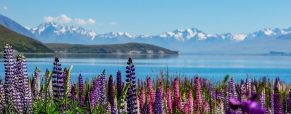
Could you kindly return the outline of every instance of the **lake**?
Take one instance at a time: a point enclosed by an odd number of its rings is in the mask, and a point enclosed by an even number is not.
[[[72,76],[72,81],[76,82],[78,74],[82,74],[85,79],[91,79],[101,73],[103,69],[106,69],[106,73],[107,75],[111,74],[115,77],[117,71],[121,69],[124,79],[125,77],[125,70],[127,59],[128,57],[132,57],[136,68],[136,75],[138,79],[143,79],[147,76],[151,76],[152,78],[156,78],[162,73],[171,77],[180,76],[194,77],[196,75],[207,78],[215,82],[222,80],[228,74],[235,77],[236,81],[243,79],[247,77],[254,78],[259,78],[266,76],[273,79],[279,76],[281,80],[290,83],[291,81],[291,56],[277,56],[255,55],[205,55],[191,54],[169,55],[121,55],[99,54],[63,54],[59,55],[45,54],[24,54],[27,58],[28,74],[31,75],[33,74],[35,67],[39,67],[43,74],[46,68],[52,71],[54,56],[60,57],[60,60],[63,67],[68,67],[69,65],[73,65]],[[1,59],[0,74],[3,80],[4,70],[3,59]]]

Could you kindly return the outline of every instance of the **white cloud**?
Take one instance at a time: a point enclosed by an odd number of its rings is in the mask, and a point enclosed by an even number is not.
[[[70,17],[65,14],[60,14],[62,15],[54,17],[52,16],[48,16],[44,17],[44,21],[46,22],[50,22],[63,23],[68,23],[82,25],[90,25],[95,24],[95,20],[90,18],[88,19],[74,18]]]

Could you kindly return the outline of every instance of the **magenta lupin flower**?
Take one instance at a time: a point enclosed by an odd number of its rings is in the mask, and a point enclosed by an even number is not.
[[[180,94],[180,90],[179,85],[180,87],[179,83],[179,79],[177,78],[175,78],[174,81],[173,89],[174,93],[174,100],[173,105],[174,109],[177,109],[182,111],[184,110],[180,109],[182,107],[181,104],[182,106]]]
[[[153,114],[154,110],[153,112],[153,107],[154,107],[152,103],[150,103],[151,99],[151,97],[152,96],[148,95],[147,94],[146,99],[147,97],[146,106],[143,106],[147,108],[142,110],[146,110],[147,112],[147,114]]]
[[[210,110],[209,103],[206,101],[204,101],[203,107],[203,111],[204,113],[202,114],[208,114]]]
[[[192,103],[194,103],[193,99],[192,92],[190,89],[187,94],[187,105],[188,103],[189,113],[192,114],[194,111],[194,104]]]
[[[167,110],[168,112],[167,113],[171,114],[173,112],[172,105],[172,94],[170,88],[167,88],[166,93],[166,98]]]
[[[149,100],[148,98],[149,104],[153,104],[154,102],[155,97],[152,83],[151,78],[148,76],[146,80],[147,90],[147,95],[151,97],[150,98]]]
[[[195,86],[195,90],[196,94],[195,97],[195,101],[197,108],[197,110],[201,112],[202,111],[202,107],[203,103],[202,105],[202,99],[201,88],[200,81],[198,77],[195,77],[194,82]]]
[[[143,110],[143,108],[145,104],[146,99],[145,96],[146,98],[145,92],[143,87],[141,87],[140,91],[139,102],[140,108],[140,112],[144,111]]]
[[[189,104],[187,102],[184,106],[184,111],[183,109],[184,114],[191,114],[189,110]]]

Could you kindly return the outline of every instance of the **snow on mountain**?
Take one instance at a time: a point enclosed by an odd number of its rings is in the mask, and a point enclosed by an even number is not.
[[[42,24],[37,27],[31,29],[31,32],[38,36],[42,37],[46,37],[41,35],[45,35],[50,34],[54,34],[58,36],[64,36],[68,35],[70,36],[74,35],[88,37],[92,39],[94,39],[96,37],[97,33],[91,30],[87,30],[81,27],[71,26],[62,25],[54,23],[46,23]]]

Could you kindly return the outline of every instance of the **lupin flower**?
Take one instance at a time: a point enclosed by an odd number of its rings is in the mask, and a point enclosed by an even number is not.
[[[106,81],[105,74],[105,70],[103,70],[103,71],[99,78],[99,83],[98,87],[99,85],[98,90],[99,88],[98,92],[100,94],[96,97],[98,97],[98,105],[103,105],[104,107],[107,103],[106,100],[107,102],[106,97]]]
[[[261,93],[260,96],[260,100],[259,98],[260,104],[263,108],[264,106],[265,108],[265,88],[263,88]]]
[[[17,73],[18,80],[22,82],[23,83],[19,83],[19,86],[18,84],[20,90],[18,91],[24,96],[21,98],[25,98],[23,99],[24,107],[22,108],[27,109],[26,112],[31,113],[32,113],[32,101],[31,88],[29,84],[29,81],[27,72],[27,68],[25,58],[23,55],[19,55],[18,57],[17,55],[17,59],[16,63],[17,61],[16,67],[18,72]],[[20,85],[21,84],[23,85]]]
[[[144,107],[142,109],[141,114],[150,114],[149,110],[148,106],[149,107],[147,100],[146,101]]]
[[[146,79],[147,92],[147,96],[148,106],[149,104],[148,108],[149,114],[152,114],[153,113],[154,101],[155,97],[153,93],[154,93],[153,87],[152,84],[151,78],[148,76]]]
[[[184,106],[184,114],[191,114],[189,110],[189,104],[187,102]]]
[[[121,71],[120,70],[116,73],[116,77],[117,83],[116,81],[117,86],[116,84],[117,90],[117,99],[120,99],[121,95],[122,95],[123,85]]]
[[[209,106],[209,105],[208,101],[204,101],[203,108],[204,113],[202,114],[208,114],[210,109]]]
[[[194,81],[195,85],[195,90],[196,94],[195,98],[195,102],[197,106],[199,112],[200,111],[201,112],[202,111],[202,107],[203,103],[202,105],[202,99],[201,88],[200,81],[198,77],[195,77]]]
[[[193,99],[192,92],[193,91],[189,90],[187,96],[187,102],[189,110],[189,113],[192,114],[194,110],[194,104],[192,103],[194,103]]]
[[[181,107],[182,107],[181,104],[182,106],[180,94],[180,90],[179,85],[180,87],[179,83],[179,79],[177,78],[175,78],[173,87],[174,93],[174,101],[173,105],[174,109],[177,109],[182,110]]]
[[[89,97],[90,101],[90,106],[92,110],[95,106],[95,101],[96,103],[95,98],[96,98],[95,89],[93,86],[90,91]]]
[[[126,74],[127,80],[126,78],[127,83],[131,84],[127,92],[127,113],[130,114],[137,114],[138,111],[137,106],[137,102],[136,87],[135,70],[133,63],[131,58],[129,58],[127,64],[128,66],[126,68]]]
[[[8,44],[6,44],[4,48],[4,59],[5,75],[5,82],[4,86],[5,96],[5,104],[8,104],[10,100],[11,101],[12,101],[13,95],[13,93],[18,92],[15,89],[15,74],[14,76],[15,70],[15,64],[12,46],[11,46]]]
[[[140,107],[139,105],[140,108],[140,112],[144,111],[143,110],[143,106],[144,108],[146,98],[144,97],[146,97],[145,92],[143,87],[141,87],[140,91],[139,102]]]
[[[155,103],[154,108],[155,106],[154,110],[155,114],[163,114],[163,110],[162,103],[163,105],[162,98],[162,94],[160,88],[157,88],[156,92]]]
[[[79,105],[82,106],[85,100],[85,96],[83,92],[84,92],[84,84],[83,79],[81,74],[79,74],[78,81],[78,87],[79,95],[78,93],[79,101]]]
[[[259,105],[260,104],[255,101],[256,97],[256,95],[254,95],[250,98],[252,99],[240,101],[234,98],[232,98],[228,101],[230,101],[230,107],[235,110],[236,109],[241,108],[244,113],[253,114],[263,114],[267,111]]]
[[[112,75],[110,75],[108,83],[108,100],[110,104],[111,110],[111,114],[116,114],[115,106],[114,99],[115,101],[115,96],[114,98],[115,93],[114,84]]]
[[[228,85],[227,91],[228,89],[227,94],[228,100],[232,98],[237,98],[237,95],[235,87],[235,83],[233,77],[232,77],[229,82]],[[226,108],[227,112],[230,113],[235,113],[235,111],[231,109],[228,105],[229,105],[229,100],[226,105],[227,105]]]
[[[275,82],[274,89],[274,93],[273,97],[274,101],[274,114],[283,114],[282,109],[281,103],[279,90],[278,87],[279,83],[279,79],[276,79]]]
[[[167,113],[171,114],[173,112],[172,105],[172,94],[170,88],[167,88],[166,93],[166,98],[167,110],[168,112]]]
[[[56,56],[54,63],[53,71],[52,76],[52,80],[53,92],[54,100],[56,100],[56,101],[63,98],[64,94],[64,78],[65,80],[62,70],[60,62],[59,64],[59,60]]]

